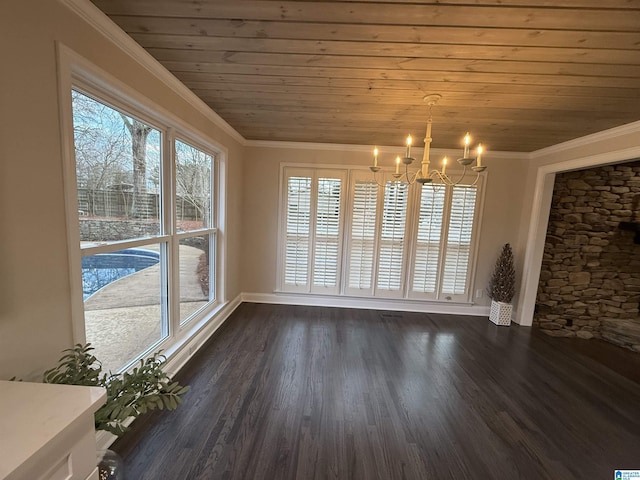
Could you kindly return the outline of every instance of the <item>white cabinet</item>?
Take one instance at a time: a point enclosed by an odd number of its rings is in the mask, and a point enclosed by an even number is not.
[[[0,480],[97,480],[94,412],[106,401],[106,392],[103,388],[18,382],[0,381]]]

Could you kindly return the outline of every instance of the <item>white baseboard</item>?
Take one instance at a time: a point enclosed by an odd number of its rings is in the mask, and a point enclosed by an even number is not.
[[[175,375],[211,336],[227,319],[232,314],[242,301],[241,295],[238,296],[212,312],[208,318],[189,333],[185,342],[166,351],[167,361],[163,369],[166,372],[171,376]]]
[[[270,294],[256,293],[241,293],[242,302],[298,305],[311,306],[338,307],[361,309],[401,311],[461,315],[489,317],[490,306],[483,306],[467,304],[435,302],[373,298],[364,298],[340,296],[283,294],[279,293]]]

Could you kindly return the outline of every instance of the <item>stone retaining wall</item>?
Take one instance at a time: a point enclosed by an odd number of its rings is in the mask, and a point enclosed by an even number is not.
[[[81,241],[95,242],[104,241],[116,241],[126,239],[139,238],[151,236],[155,236],[159,234],[159,221],[112,220],[98,219],[86,219],[80,218],[80,233]]]
[[[601,338],[640,352],[640,323],[638,306],[640,299],[640,245],[634,243],[634,233],[619,229],[619,223],[640,221],[640,161],[622,165],[601,167],[575,172],[569,172],[557,175],[554,190],[539,286],[534,324],[550,335],[587,338]]]

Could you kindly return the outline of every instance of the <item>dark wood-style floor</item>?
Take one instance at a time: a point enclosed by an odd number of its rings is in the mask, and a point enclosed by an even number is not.
[[[525,327],[495,327],[485,318],[312,307],[243,304],[177,377],[192,387],[178,411],[151,413],[112,447],[123,456],[128,480],[253,479],[479,479],[584,480],[613,478],[613,469],[640,469],[640,385],[581,352]]]

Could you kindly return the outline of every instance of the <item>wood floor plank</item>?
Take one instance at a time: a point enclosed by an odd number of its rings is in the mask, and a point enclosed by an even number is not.
[[[127,478],[140,479],[458,479],[564,479],[611,478],[615,468],[639,468],[640,428],[640,384],[610,368],[596,342],[584,341],[579,348],[524,327],[496,327],[485,318],[333,308],[253,304],[242,304],[177,377],[192,387],[178,411],[151,413],[113,446],[125,459]],[[634,353],[617,351],[611,356],[630,365],[640,365]]]

